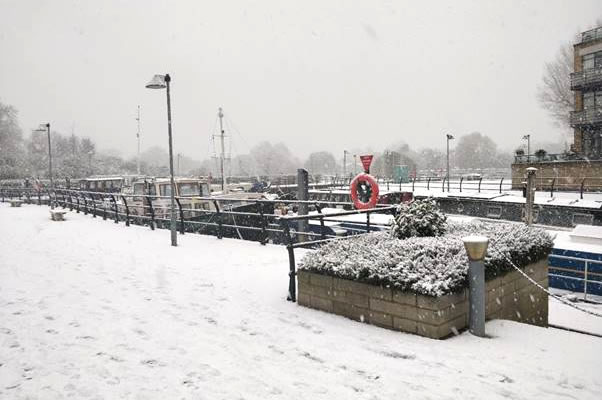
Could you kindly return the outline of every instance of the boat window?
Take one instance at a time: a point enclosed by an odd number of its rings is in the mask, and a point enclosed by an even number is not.
[[[210,194],[210,192],[209,187],[207,183],[203,183],[202,185],[201,183],[201,195],[204,196],[209,196]]]
[[[178,183],[178,190],[179,196],[199,196],[200,194],[200,188],[198,183],[194,182],[189,182],[191,183]]]
[[[133,193],[136,195],[140,195],[144,194],[144,184],[140,183],[141,184],[135,184],[134,186]]]
[[[160,186],[159,184],[160,196],[171,196],[171,184],[161,184]]]
[[[144,192],[144,185],[143,183],[133,184],[133,194],[138,197],[133,197],[133,201],[142,201],[143,198],[139,196],[146,194]]]

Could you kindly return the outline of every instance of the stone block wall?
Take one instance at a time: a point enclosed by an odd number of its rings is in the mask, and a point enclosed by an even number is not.
[[[535,183],[537,190],[549,190],[555,177],[554,185],[556,191],[579,191],[584,178],[584,191],[598,191],[602,190],[602,160],[578,161],[573,161],[537,162],[533,159],[531,163],[514,163],[511,165],[512,175],[512,189],[517,190],[522,190],[523,186],[522,182],[526,181],[526,168],[531,167],[537,168]]]
[[[386,328],[438,339],[452,335],[468,326],[468,290],[439,297],[432,297],[333,277],[300,270],[298,274],[298,301],[300,305],[340,315],[358,321]],[[513,270],[501,276],[486,282],[486,319],[507,319],[542,326],[548,326],[548,295],[533,285],[517,271]],[[548,269],[547,258],[527,266],[524,271],[544,287],[548,288]]]

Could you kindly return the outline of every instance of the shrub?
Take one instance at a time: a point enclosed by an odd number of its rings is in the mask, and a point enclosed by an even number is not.
[[[446,232],[446,217],[441,211],[433,198],[427,198],[423,200],[415,200],[407,204],[402,204],[398,207],[396,216],[391,228],[391,235],[399,239],[404,239],[412,237],[439,236]]]
[[[539,149],[534,153],[536,157],[540,160],[544,159],[547,153],[547,151],[543,149]]]
[[[358,281],[433,296],[439,296],[457,291],[467,286],[468,261],[461,237],[478,234],[489,237],[490,241],[485,263],[486,278],[490,279],[512,269],[508,260],[522,268],[547,256],[553,245],[552,239],[546,231],[520,224],[472,222],[470,223],[449,223],[447,233],[439,237],[417,237],[400,240],[385,232],[374,233],[331,242],[314,251],[307,253],[299,263],[299,269],[345,279]]]

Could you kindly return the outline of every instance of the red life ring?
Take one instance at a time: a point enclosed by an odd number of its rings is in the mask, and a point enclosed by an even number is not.
[[[375,179],[371,175],[363,173],[356,176],[351,183],[351,198],[354,204],[357,209],[364,209],[373,208],[377,204],[379,196],[379,187]],[[368,184],[370,191],[370,199],[366,202],[362,201],[359,197],[358,190],[358,186],[362,184]]]

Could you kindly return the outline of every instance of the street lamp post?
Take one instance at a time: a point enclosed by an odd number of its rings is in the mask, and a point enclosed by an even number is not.
[[[49,202],[51,209],[55,209],[52,201],[51,194],[54,188],[53,182],[52,167],[52,154],[51,150],[50,127],[50,123],[45,124],[41,124],[39,128],[35,131],[42,132],[47,131],[48,145],[48,150],[49,164],[48,162],[49,170],[50,188],[51,190],[49,194]]]
[[[354,159],[354,175],[357,175],[357,154],[355,154],[353,155]]]
[[[170,200],[171,207],[170,218],[171,242],[171,246],[177,246],[176,216],[175,209],[175,183],[174,179],[173,156],[172,133],[171,105],[170,96],[170,83],[171,79],[169,74],[164,75],[155,75],[151,81],[146,86],[146,88],[153,89],[161,89],[166,88],[167,100],[168,131],[169,145],[170,182],[171,183]]]
[[[449,152],[449,146],[450,140],[451,140],[455,139],[453,135],[449,134],[446,134],[447,142],[447,171],[446,175],[447,183],[447,187],[448,193],[450,190],[450,171]]]
[[[527,140],[527,161],[529,164],[530,160],[530,134],[526,134],[528,135],[524,135],[522,139],[525,140]]]

